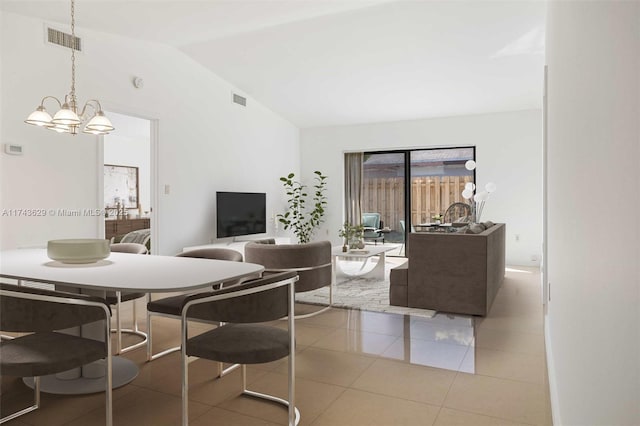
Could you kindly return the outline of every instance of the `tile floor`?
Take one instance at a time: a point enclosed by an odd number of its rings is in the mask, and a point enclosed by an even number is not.
[[[543,312],[541,302],[539,272],[528,268],[508,269],[505,281],[488,316],[484,318],[439,314],[431,319],[353,310],[333,309],[318,316],[297,322],[296,393],[302,425],[316,426],[485,425],[551,425],[551,419],[543,335]],[[133,382],[114,391],[114,424],[120,426],[159,426],[180,424],[180,366],[177,352],[147,364],[144,349],[125,355],[140,366],[140,374]],[[190,365],[190,424],[194,426],[209,425],[281,425],[286,423],[286,412],[281,407],[239,396],[240,374],[236,371],[220,379],[214,379],[216,364],[195,359]],[[104,425],[103,394],[68,397],[43,394],[41,409],[13,421],[8,425],[87,426]],[[286,398],[286,359],[269,364],[248,367],[248,384],[256,390],[272,392]],[[2,413],[10,411],[29,400],[32,392],[17,379],[6,377],[2,379]],[[176,320],[155,319],[154,346],[162,348],[177,342],[178,328]]]

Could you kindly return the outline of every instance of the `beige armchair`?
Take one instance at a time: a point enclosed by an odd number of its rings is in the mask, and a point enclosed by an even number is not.
[[[266,273],[293,271],[298,272],[299,280],[295,285],[296,293],[305,292],[328,286],[329,290],[329,304],[325,307],[312,313],[301,315],[296,315],[297,319],[313,316],[325,311],[332,306],[332,279],[331,245],[329,241],[322,241],[303,244],[284,244],[276,245],[274,238],[248,242],[245,247],[245,262],[263,265]]]

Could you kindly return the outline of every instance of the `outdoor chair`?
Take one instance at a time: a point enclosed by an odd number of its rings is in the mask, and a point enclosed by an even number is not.
[[[384,235],[382,232],[382,225],[381,217],[380,213],[362,213],[362,225],[364,228],[364,233],[363,237],[365,241],[373,241],[377,246],[377,242],[381,240],[384,245]]]
[[[461,223],[470,222],[471,218],[471,207],[469,204],[461,202],[455,202],[449,206],[445,212],[443,217],[444,223]]]
[[[221,289],[207,294],[194,294],[185,298],[181,306],[182,318],[181,336],[182,392],[182,426],[188,426],[188,356],[197,357],[219,362],[234,363],[241,364],[242,395],[263,399],[285,405],[288,409],[288,426],[296,426],[300,420],[300,414],[295,405],[295,356],[294,285],[298,278],[296,272],[282,272]],[[255,364],[272,362],[288,356],[288,396],[287,400],[274,396],[249,390],[246,386],[246,364]],[[188,332],[188,322],[194,320],[217,322],[223,324],[214,329],[190,338]],[[288,320],[286,329],[264,323],[284,318]]]
[[[110,308],[104,299],[78,294],[73,294],[7,284],[0,284],[0,325],[3,331],[21,333],[29,333],[7,340],[0,341],[0,369],[3,376],[34,377],[34,403],[30,406],[0,419],[0,423],[4,423],[35,410],[40,407],[40,377],[69,370],[105,358],[105,390],[106,426],[112,426],[112,368],[110,326]],[[53,331],[79,326],[97,321],[104,321],[104,341],[100,341]]]

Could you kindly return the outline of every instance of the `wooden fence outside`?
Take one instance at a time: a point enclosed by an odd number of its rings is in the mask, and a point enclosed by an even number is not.
[[[433,176],[429,177],[416,177],[411,179],[411,220],[413,224],[430,222],[433,215],[444,214],[448,206],[455,202],[466,202],[461,195],[467,182],[472,182],[472,176]],[[396,230],[401,231],[400,220],[404,220],[404,178],[399,177],[395,178],[365,178],[363,184],[362,212],[377,212],[381,214],[381,219],[386,227]]]

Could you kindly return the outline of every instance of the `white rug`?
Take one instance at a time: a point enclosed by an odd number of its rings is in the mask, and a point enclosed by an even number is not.
[[[405,258],[393,258],[387,257],[385,264],[385,276],[384,280],[368,278],[358,278],[338,277],[333,289],[333,306],[338,307],[380,312],[403,314],[430,318],[434,316],[436,312],[432,310],[393,306],[389,305],[389,270],[407,261]],[[313,291],[296,294],[296,301],[306,303],[324,305],[328,304],[329,298],[329,287],[324,287]],[[362,265],[362,261],[352,261],[340,260],[342,269],[349,273],[356,273]],[[370,271],[375,265],[375,259],[371,259],[363,271]]]

